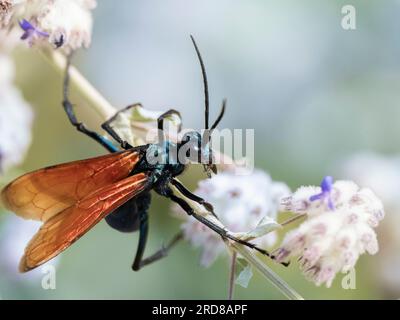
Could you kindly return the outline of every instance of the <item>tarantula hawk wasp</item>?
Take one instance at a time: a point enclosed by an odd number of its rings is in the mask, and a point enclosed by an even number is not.
[[[189,214],[219,234],[223,238],[243,244],[264,254],[269,255],[266,251],[249,242],[236,238],[224,228],[194,211],[187,201],[175,195],[171,190],[170,183],[189,199],[203,206],[214,215],[212,206],[188,190],[175,178],[183,172],[186,166],[177,158],[170,158],[168,150],[174,148],[178,151],[185,146],[197,152],[195,157],[199,163],[213,158],[209,140],[212,132],[220,122],[224,114],[226,103],[224,99],[220,113],[215,122],[209,127],[209,99],[207,77],[203,61],[195,40],[191,38],[200,62],[203,78],[205,101],[205,132],[203,136],[197,131],[186,132],[181,141],[175,142],[163,140],[156,144],[150,144],[132,147],[127,141],[123,141],[110,124],[111,118],[101,126],[120,146],[122,151],[104,137],[88,128],[76,118],[69,96],[69,69],[72,58],[68,57],[63,90],[63,106],[71,123],[78,130],[96,141],[108,150],[111,154],[85,160],[76,161],[49,167],[26,174],[7,185],[2,192],[2,200],[7,208],[26,219],[42,220],[43,225],[27,246],[19,268],[21,272],[26,272],[48,261],[66,249],[104,218],[111,227],[122,232],[131,232],[139,230],[139,241],[132,269],[136,271],[143,267],[167,255],[168,250],[174,246],[183,236],[180,232],[170,241],[168,245],[147,258],[143,259],[148,233],[148,212],[151,190],[177,203]],[[159,117],[157,121],[159,132],[164,130],[164,119],[173,114],[181,117],[177,110],[169,110]],[[216,168],[212,161],[205,162],[204,168],[210,176],[210,171],[216,172]],[[154,163],[149,161],[149,156],[161,156],[163,161]],[[127,108],[133,108],[138,105],[133,105]]]

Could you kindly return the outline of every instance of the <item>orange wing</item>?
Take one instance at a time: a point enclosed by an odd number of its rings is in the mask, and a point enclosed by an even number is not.
[[[99,188],[109,185],[127,177],[132,170],[139,159],[139,154],[137,150],[129,150],[118,153],[110,154],[90,159],[72,162],[46,168],[29,173],[15,180],[5,187],[1,194],[2,201],[7,209],[26,219],[46,221],[60,212]]]
[[[26,272],[35,268],[56,256],[67,248],[82,236],[108,214],[127,201],[134,197],[145,189],[148,181],[146,174],[142,173],[127,178],[123,180],[100,189],[94,192],[78,202],[74,205],[68,208],[46,221],[29,243],[25,250],[25,253],[20,262],[20,272]]]

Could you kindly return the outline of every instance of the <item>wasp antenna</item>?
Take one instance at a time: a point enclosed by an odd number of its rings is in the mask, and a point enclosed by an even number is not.
[[[209,129],[209,96],[208,85],[207,76],[203,60],[201,54],[194,38],[191,34],[190,37],[192,41],[198,57],[200,63],[202,74],[204,87],[205,105],[205,130]]]
[[[222,103],[221,111],[220,112],[217,118],[212,126],[211,125],[210,131],[212,132],[218,125],[222,119],[225,113],[227,100],[225,98]]]

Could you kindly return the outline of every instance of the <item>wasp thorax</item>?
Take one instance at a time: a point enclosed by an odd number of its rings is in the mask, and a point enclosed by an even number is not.
[[[194,131],[186,132],[178,146],[178,153],[179,162],[182,163],[194,162],[196,163],[209,164],[211,160],[211,156],[212,152],[210,146],[209,139],[207,139],[198,132]]]

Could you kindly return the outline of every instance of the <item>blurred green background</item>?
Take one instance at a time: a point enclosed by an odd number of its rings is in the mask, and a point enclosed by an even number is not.
[[[172,0],[168,1],[100,0],[95,13],[94,35],[90,49],[79,53],[74,62],[93,84],[118,108],[140,101],[145,107],[156,110],[166,110],[173,107],[181,111],[185,127],[201,128],[203,124],[203,94],[199,66],[188,34],[193,34],[198,42],[208,70],[212,110],[214,118],[223,97],[228,98],[228,110],[220,128],[255,128],[256,166],[268,171],[274,179],[284,181],[293,189],[302,184],[318,184],[324,175],[331,173],[337,162],[358,150],[368,149],[386,153],[399,152],[400,86],[400,2],[393,0],[381,1],[348,1],[242,0],[198,1]],[[26,276],[0,271],[0,296],[4,299],[98,299],[154,299],[227,298],[228,260],[222,257],[209,269],[200,267],[198,261],[199,252],[185,243],[180,244],[167,258],[136,273],[130,269],[136,248],[138,234],[120,234],[102,222],[61,256],[57,270],[57,290],[42,290],[40,280],[24,281]],[[61,106],[61,77],[32,49],[15,52],[17,63],[17,84],[22,88],[25,98],[34,106],[35,120],[32,145],[24,163],[12,176],[48,165],[104,154],[104,150],[70,126]],[[320,288],[305,280],[294,262],[288,269],[269,263],[273,269],[307,299],[361,299],[396,298],[380,285],[376,272],[378,256],[362,256],[357,266],[357,285],[355,290],[341,289],[342,275],[338,275],[331,289]],[[170,216],[168,201],[154,195],[150,215],[150,234],[147,252],[155,251],[179,229],[180,221]],[[247,290],[237,286],[236,299],[280,299],[284,297],[264,279],[256,274]],[[341,27],[341,7],[346,4],[355,5],[357,12],[357,29],[348,31]],[[101,122],[76,98],[78,116],[94,129]],[[194,190],[201,171],[192,170],[182,180]],[[2,212],[0,222],[10,213]]]

